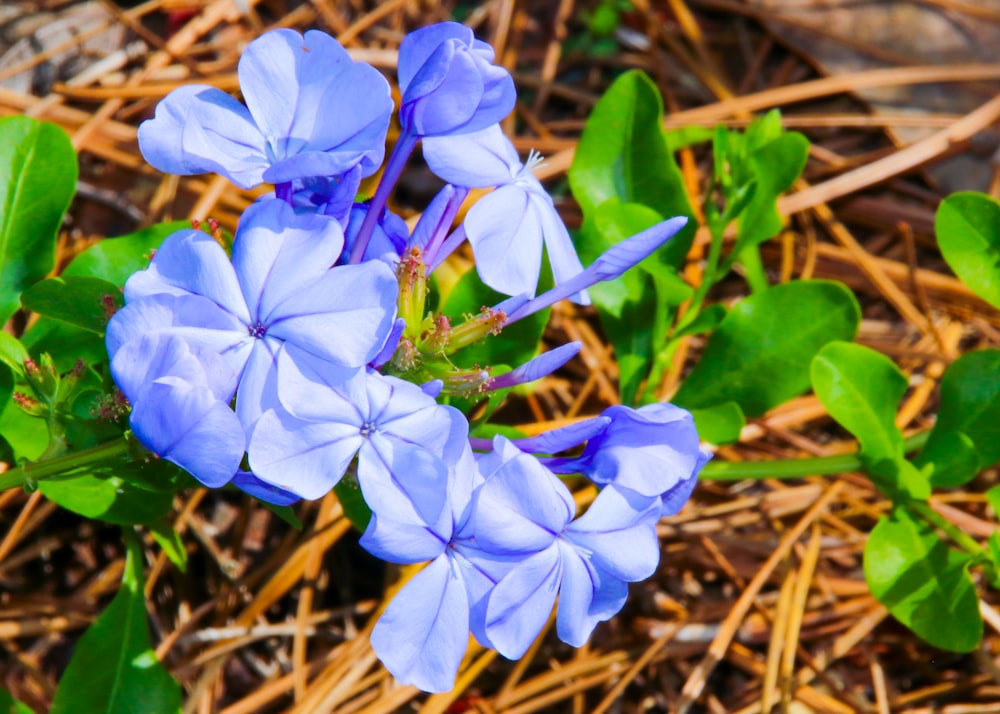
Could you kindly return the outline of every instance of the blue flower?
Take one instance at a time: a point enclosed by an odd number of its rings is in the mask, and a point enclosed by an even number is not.
[[[370,638],[373,648],[389,671],[402,682],[415,685],[425,691],[438,692],[453,689],[455,676],[467,646],[470,629],[482,632],[486,596],[499,575],[490,575],[496,568],[486,555],[477,549],[468,532],[472,495],[482,480],[468,445],[460,457],[450,466],[448,506],[435,524],[421,526],[396,522],[374,513],[361,541],[362,545],[376,556],[393,563],[415,563],[427,560],[432,561],[399,591],[375,625]]]
[[[486,481],[478,491],[472,519],[476,546],[487,552],[519,557],[488,594],[485,611],[484,636],[487,642],[507,658],[521,658],[544,625],[558,597],[556,627],[559,638],[576,647],[586,642],[597,623],[609,619],[622,607],[627,596],[627,583],[645,579],[655,571],[660,554],[655,528],[660,512],[660,499],[610,485],[601,492],[584,515],[573,521],[576,505],[567,487],[535,458],[524,453],[500,435],[494,439],[494,451],[479,459]]]
[[[710,459],[710,454],[700,448],[698,434],[690,412],[668,403],[654,403],[635,409],[624,406],[613,406],[602,412],[601,418],[607,420],[605,428],[588,441],[583,453],[578,457],[548,460],[547,465],[558,473],[582,473],[598,484],[613,484],[649,496],[667,496],[683,483],[689,495],[701,467]]]
[[[442,513],[447,498],[448,454],[457,454],[466,444],[468,425],[463,415],[452,407],[440,405],[414,384],[373,372],[343,370],[308,355],[297,345],[284,348],[278,358],[277,392],[283,408],[267,410],[252,431],[248,453],[251,470],[264,481],[309,498],[317,498],[331,489],[342,477],[354,457],[358,456],[358,481],[365,500],[374,513],[392,521],[420,525],[434,524]]]
[[[267,201],[250,206],[242,217],[234,239],[232,263],[212,237],[198,231],[184,230],[169,237],[157,252],[148,269],[134,274],[125,285],[126,306],[108,323],[107,344],[112,359],[123,344],[146,332],[163,332],[180,336],[198,351],[220,355],[237,378],[236,412],[244,426],[248,428],[273,401],[275,357],[283,343],[300,345],[304,352],[343,368],[359,369],[378,354],[393,324],[398,286],[390,268],[380,262],[330,268],[340,255],[344,236],[335,220],[313,215],[298,216],[284,201]]]
[[[245,106],[217,88],[194,84],[174,90],[157,106],[155,118],[140,125],[138,137],[141,151],[148,162],[164,172],[185,175],[209,172],[220,173],[244,189],[266,182],[282,184],[309,177],[338,176],[359,165],[366,176],[375,172],[383,160],[385,135],[393,106],[388,83],[378,71],[366,64],[353,62],[347,52],[330,36],[314,29],[303,36],[287,28],[266,33],[248,45],[237,67]]]
[[[228,405],[236,386],[236,375],[220,356],[211,352],[194,350],[180,337],[162,332],[139,333],[118,348],[111,362],[111,372],[116,382],[131,403],[130,426],[138,440],[157,455],[185,469],[206,486],[219,487],[229,482],[237,471],[245,450],[246,438],[242,425]]]
[[[404,131],[412,136],[424,137],[473,132],[496,123],[514,108],[516,93],[511,75],[504,68],[493,65],[494,51],[488,44],[475,39],[472,30],[458,23],[447,22],[428,26],[406,35],[399,48],[398,77],[402,98],[399,116]]]
[[[543,243],[557,284],[565,283],[584,271],[571,239],[548,194],[531,172],[539,160],[534,155],[523,165],[514,148],[497,125],[475,133],[427,139],[423,142],[424,157],[434,173],[451,184],[468,188],[497,187],[483,197],[467,212],[463,227],[475,255],[477,271],[485,284],[507,295],[535,295],[541,269]],[[586,292],[581,291],[570,298],[581,304],[590,304]]]

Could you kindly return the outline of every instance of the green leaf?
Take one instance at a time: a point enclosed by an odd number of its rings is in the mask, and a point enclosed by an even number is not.
[[[187,553],[180,535],[166,519],[161,519],[148,524],[149,531],[167,556],[182,573],[186,573],[187,563]]]
[[[840,341],[829,343],[813,358],[810,371],[813,390],[833,418],[857,438],[865,455],[873,459],[894,459],[903,457],[903,436],[895,421],[898,404],[907,388],[908,380],[892,360],[880,353],[865,346]]]
[[[13,371],[6,365],[0,363],[0,405],[6,405],[12,397],[14,391],[15,383]]]
[[[665,260],[664,252],[658,251],[616,280],[598,284],[590,288],[590,295],[598,311],[603,330],[614,348],[619,368],[619,386],[622,403],[635,404],[640,387],[649,374],[657,354],[663,347],[674,308],[689,298],[694,291]],[[601,253],[631,236],[660,222],[663,218],[655,211],[638,203],[624,203],[617,198],[610,198],[598,208],[592,222],[584,228],[581,258],[586,262],[592,262]]]
[[[1000,519],[1000,485],[992,487],[986,491],[985,496],[989,505],[993,509],[995,518]]]
[[[27,351],[18,339],[0,329],[0,361],[8,366],[19,377],[24,377],[24,361],[29,356]]]
[[[75,152],[67,134],[56,125],[21,116],[0,118],[0,324],[4,324],[18,308],[20,292],[44,277],[54,268],[57,233],[76,188],[78,170]]]
[[[805,136],[795,131],[783,134],[752,152],[748,160],[756,187],[748,204],[739,217],[739,227],[737,241],[733,249],[734,256],[747,247],[758,244],[776,235],[784,225],[784,219],[777,210],[777,199],[792,186],[804,169],[808,155],[809,143]]]
[[[721,445],[737,442],[746,421],[742,411],[737,403],[731,401],[704,409],[696,409],[691,411],[700,438],[712,444]]]
[[[813,389],[832,417],[857,438],[860,444],[860,454],[868,472],[879,487],[894,497],[924,499],[930,495],[930,486],[926,475],[904,458],[904,442],[902,432],[895,424],[897,407],[908,386],[908,380],[892,360],[880,353],[862,345],[838,341],[829,343],[813,358],[810,371]]]
[[[48,353],[52,356],[59,371],[65,372],[71,369],[79,359],[86,364],[94,365],[107,360],[107,353],[104,339],[101,335],[53,318],[41,317],[22,336],[23,345],[35,354]]]
[[[915,465],[928,470],[931,486],[952,488],[966,484],[977,475],[981,468],[979,456],[975,444],[965,433],[958,431],[947,431],[934,438],[934,449],[924,448],[918,456],[913,459]]]
[[[746,298],[734,306],[712,334],[700,360],[680,388],[673,401],[689,409],[701,409],[732,401],[736,402],[747,416],[758,416],[789,399],[803,393],[809,386],[809,365],[814,355],[827,343],[834,340],[853,340],[860,320],[860,309],[851,291],[838,282],[814,280],[785,283]]]
[[[882,517],[870,535],[864,552],[864,572],[872,595],[889,609],[892,615],[928,643],[936,647],[955,652],[970,652],[977,648],[984,634],[975,586],[968,571],[971,558],[954,550],[939,539],[937,535],[924,521],[913,516],[905,507],[896,506],[888,518]]]
[[[363,533],[366,529],[371,518],[372,513],[362,494],[360,487],[355,476],[350,472],[335,485],[334,491],[343,509],[345,515],[351,523],[358,531]]]
[[[716,303],[701,310],[697,316],[689,323],[675,333],[674,337],[679,338],[685,336],[695,335],[714,330],[720,324],[727,314],[727,308],[720,303]]]
[[[943,257],[954,272],[975,293],[994,306],[1000,308],[1000,202],[984,194],[972,192],[960,192],[948,196],[939,206],[935,220],[935,232]]]
[[[664,136],[662,99],[655,84],[642,72],[634,70],[624,73],[614,82],[594,108],[586,124],[569,171],[570,186],[584,213],[585,221],[590,220],[605,201],[616,198],[623,202],[639,203],[666,217],[687,216],[691,220],[663,249],[663,260],[677,269],[681,266],[690,248],[697,227],[681,173]]]
[[[125,303],[120,288],[105,280],[92,277],[68,276],[51,278],[41,281],[22,293],[21,300],[24,307],[41,315],[45,315],[98,334],[103,335],[108,321],[113,313]]]
[[[181,711],[182,703],[180,687],[156,658],[150,640],[143,587],[142,552],[141,546],[135,534],[126,533],[127,556],[121,589],[104,612],[87,630],[77,644],[72,658],[58,685],[50,714],[134,714],[141,712],[172,714]]]
[[[138,460],[126,461],[117,457],[104,464],[91,464],[80,468],[78,474],[68,470],[62,474],[64,480],[41,480],[38,487],[46,497],[66,509],[89,518],[94,518],[121,525],[150,524],[157,522],[171,511],[173,500],[173,490],[154,491],[139,487],[121,477],[123,471],[128,470],[134,474],[141,473],[151,464],[153,469],[157,470],[158,459],[146,464]]]
[[[27,705],[15,700],[9,692],[0,687],[0,714],[35,714]]]
[[[281,506],[262,501],[257,502],[290,526],[298,530],[302,530],[303,526],[292,507],[287,505]]]
[[[134,272],[145,269],[148,265],[152,254],[169,235],[178,231],[191,228],[191,223],[185,220],[157,224],[125,236],[104,239],[77,255],[62,273],[62,276],[83,276],[100,278],[121,287]]]
[[[12,449],[16,460],[36,460],[43,454],[49,443],[49,434],[45,419],[28,415],[11,400],[2,406],[0,414],[0,434]]]
[[[978,456],[978,470],[990,466],[1000,460],[1000,349],[969,352],[950,365],[941,380],[940,403],[937,420],[920,458],[927,463],[951,458],[948,453],[954,446],[955,434],[962,433],[973,443]],[[958,482],[953,478],[936,485],[961,485],[973,477],[975,472],[965,481]]]

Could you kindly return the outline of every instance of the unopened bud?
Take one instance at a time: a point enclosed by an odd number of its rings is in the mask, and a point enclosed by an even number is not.
[[[23,393],[16,392],[12,395],[14,401],[20,409],[31,416],[38,417],[44,416],[47,410],[45,406],[35,398]]]
[[[484,339],[488,334],[499,335],[507,318],[506,314],[502,311],[487,307],[482,307],[480,313],[458,326],[452,328],[447,351],[450,354]]]
[[[427,290],[426,269],[421,251],[417,248],[411,248],[401,257],[397,269],[397,275],[399,286],[398,315],[406,321],[406,334],[412,338],[419,338],[423,323]]]

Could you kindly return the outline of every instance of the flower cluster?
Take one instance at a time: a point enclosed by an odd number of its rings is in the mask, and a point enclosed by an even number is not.
[[[140,148],[151,165],[177,175],[216,171],[246,189],[267,181],[275,189],[243,212],[229,251],[217,238],[195,229],[174,233],[125,287],[126,306],[113,317],[106,332],[112,375],[131,405],[130,426],[141,443],[212,488],[229,484],[275,504],[322,497],[345,478],[356,484],[372,513],[361,544],[390,563],[428,563],[394,599],[375,627],[371,643],[396,677],[432,692],[451,688],[470,634],[512,659],[523,655],[557,603],[557,632],[564,641],[580,646],[595,626],[622,608],[629,583],[651,576],[659,562],[655,522],[684,504],[706,459],[689,413],[668,404],[609,408],[602,415],[527,439],[477,438],[464,413],[447,403],[450,395],[483,395],[539,379],[574,357],[580,344],[563,345],[502,374],[455,368],[450,355],[565,297],[586,304],[588,286],[615,278],[657,249],[683,225],[684,219],[668,220],[613,247],[585,269],[548,195],[496,124],[513,109],[513,80],[467,27],[446,22],[413,32],[400,45],[400,133],[373,198],[357,201],[360,182],[380,169],[393,103],[387,79],[368,65],[354,62],[336,40],[321,32],[272,31],[249,44],[238,66],[245,106],[216,88],[192,85],[172,92],[139,129]],[[457,325],[427,309],[428,276],[467,239],[482,281],[510,298]],[[393,185],[418,141],[432,170],[448,183],[412,230],[385,206]],[[587,477],[602,490],[582,516],[561,477],[572,473]],[[494,188],[452,229],[461,206],[472,188]],[[555,287],[536,295],[544,251],[552,268]]]

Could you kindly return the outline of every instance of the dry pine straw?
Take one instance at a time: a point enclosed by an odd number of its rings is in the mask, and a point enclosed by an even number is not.
[[[987,635],[981,650],[964,658],[929,649],[898,625],[868,593],[859,566],[867,532],[889,505],[860,474],[786,482],[702,483],[684,512],[660,523],[664,562],[655,578],[634,587],[628,607],[579,651],[560,645],[548,628],[522,660],[511,664],[472,643],[453,692],[430,696],[397,684],[377,662],[365,636],[381,607],[411,572],[383,571],[363,555],[333,495],[298,509],[306,529],[294,531],[248,500],[197,489],[177,496],[173,519],[189,550],[189,573],[182,576],[147,538],[149,608],[158,654],[186,689],[186,712],[198,713],[460,711],[545,712],[683,711],[962,712],[1000,711],[997,594],[982,590]],[[585,116],[617,67],[641,67],[656,79],[667,99],[669,126],[744,124],[752,113],[780,106],[815,142],[806,178],[780,205],[790,219],[788,230],[764,248],[765,263],[781,281],[821,276],[841,280],[857,292],[866,313],[859,340],[891,355],[910,376],[912,386],[897,421],[906,430],[926,429],[935,407],[937,381],[948,363],[966,350],[1000,344],[1000,316],[944,270],[929,233],[936,197],[919,167],[955,150],[1000,118],[1000,100],[992,99],[968,114],[937,115],[927,121],[937,132],[910,146],[894,146],[880,130],[913,118],[871,115],[847,93],[860,88],[1000,79],[998,66],[904,67],[817,78],[807,60],[782,49],[779,39],[723,10],[706,16],[697,2],[637,3],[625,21],[634,37],[620,55],[600,61],[565,55],[561,41],[581,29],[575,0],[530,3],[496,0],[472,8],[468,21],[497,48],[497,58],[533,89],[506,126],[519,148],[537,147],[551,154],[540,175],[552,184],[564,176]],[[63,125],[84,159],[84,181],[106,180],[130,189],[119,198],[143,207],[146,221],[214,217],[230,228],[254,196],[214,177],[164,177],[143,164],[135,143],[135,126],[170,89],[192,80],[234,91],[237,48],[268,27],[323,28],[336,33],[354,56],[391,71],[401,34],[420,24],[448,18],[453,8],[440,2],[315,0],[310,3],[152,0],[117,14],[119,22],[161,24],[165,13],[196,9],[176,32],[117,73],[88,82],[64,81],[41,99],[0,89],[0,114],[30,114]],[[74,641],[117,589],[124,561],[116,529],[77,520],[36,494],[0,493],[0,672],[3,686],[40,711],[46,709]],[[549,344],[581,340],[581,356],[504,415],[532,432],[597,413],[616,399],[616,365],[591,311],[559,307],[545,336]],[[721,449],[717,457],[734,460],[824,455],[854,450],[814,397],[804,395],[747,426],[738,445]],[[979,539],[988,536],[996,522],[980,494],[997,473],[989,471],[964,490],[935,496],[935,509]],[[660,388],[667,398],[704,343],[692,337],[679,349],[674,373]],[[704,184],[704,156],[683,150],[680,163],[694,192]],[[95,238],[78,226],[62,236],[62,264]],[[696,283],[706,236],[700,233],[684,275]],[[745,293],[740,280],[729,280],[716,297],[730,302]],[[976,14],[975,4],[934,0],[943,12]],[[568,198],[560,203],[569,221],[579,220]],[[70,212],[75,221],[89,209],[81,199]],[[738,44],[744,64],[726,59]]]

